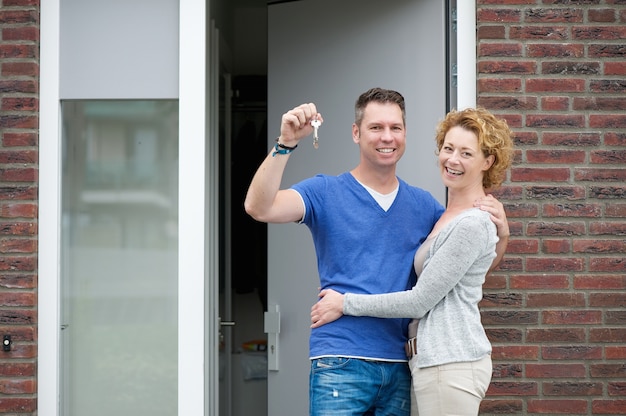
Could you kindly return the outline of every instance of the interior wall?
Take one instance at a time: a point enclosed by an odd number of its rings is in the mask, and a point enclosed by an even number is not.
[[[233,71],[235,75],[267,75],[267,7],[264,2],[261,6],[246,6],[235,9],[234,16],[234,48]]]

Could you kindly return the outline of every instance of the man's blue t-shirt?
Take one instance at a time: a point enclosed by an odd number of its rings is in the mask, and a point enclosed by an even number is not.
[[[409,185],[399,178],[399,190],[393,203],[386,212],[362,185],[348,172],[338,176],[317,175],[292,186],[303,198],[307,210],[303,221],[311,231],[316,251],[321,288],[330,288],[342,293],[383,293],[407,290],[413,286],[416,280],[413,264],[414,254],[445,209],[430,193]],[[407,339],[408,319],[397,319],[344,316],[335,321],[312,330],[310,341],[310,357],[336,356],[395,361],[407,361],[403,346]]]

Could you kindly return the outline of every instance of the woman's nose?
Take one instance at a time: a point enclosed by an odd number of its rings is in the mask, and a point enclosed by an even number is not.
[[[455,150],[450,154],[449,161],[453,162],[454,163],[458,162],[459,158],[459,155],[457,151]]]

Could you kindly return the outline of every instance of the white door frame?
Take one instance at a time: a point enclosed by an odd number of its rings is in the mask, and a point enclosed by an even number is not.
[[[205,371],[213,367],[206,354],[205,342],[211,343],[216,338],[215,319],[207,319],[205,306],[206,290],[212,280],[217,280],[217,267],[212,260],[216,257],[217,244],[211,244],[211,237],[205,230],[217,223],[217,203],[212,203],[209,172],[216,164],[210,154],[210,146],[207,142],[208,130],[214,119],[206,117],[212,111],[209,98],[214,90],[212,85],[207,85],[212,76],[206,58],[211,39],[207,34],[208,17],[207,4],[204,0],[180,0],[179,27],[179,197],[178,316],[178,415],[201,416],[205,414],[205,399],[207,379]],[[214,195],[218,191],[213,187]]]
[[[459,109],[476,106],[476,84],[477,80],[476,61],[477,44],[476,37],[476,0],[457,0],[456,4],[457,10],[457,107]]]
[[[180,133],[179,232],[179,387],[179,414],[192,416],[217,415],[218,382],[217,375],[217,305],[214,301],[205,306],[205,299],[213,299],[218,255],[214,234],[210,228],[218,224],[215,193],[205,194],[206,186],[217,180],[214,145],[204,141],[217,128],[213,118],[208,116],[216,103],[214,91],[216,75],[211,70],[214,57],[207,61],[205,52],[214,56],[217,45],[215,31],[208,29],[208,8],[210,3],[203,0],[180,0],[179,77]],[[37,407],[40,416],[58,416],[60,391],[59,383],[60,281],[60,221],[61,189],[59,64],[60,0],[47,0],[40,5],[41,24],[40,30],[39,197],[38,308],[38,382]],[[459,109],[476,105],[476,39],[475,30],[476,0],[464,0],[457,3],[458,81],[457,100]]]

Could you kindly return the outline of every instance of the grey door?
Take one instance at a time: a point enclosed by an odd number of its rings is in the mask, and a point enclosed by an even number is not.
[[[269,36],[268,95],[268,150],[279,131],[281,114],[293,107],[304,102],[315,102],[326,120],[319,132],[320,139],[318,151],[313,148],[311,139],[305,140],[291,157],[283,179],[283,187],[317,173],[337,174],[353,168],[358,162],[358,149],[351,139],[354,101],[360,93],[374,86],[396,89],[405,96],[407,107],[407,150],[399,166],[398,175],[410,183],[427,189],[443,203],[444,190],[440,183],[434,152],[434,128],[446,112],[446,80],[445,3],[426,0],[397,0],[386,2],[374,0],[304,0],[270,5],[268,19]],[[308,229],[301,224],[269,225],[268,232],[268,303],[270,311],[280,311],[279,335],[270,338],[270,369],[268,379],[268,414],[273,416],[304,415],[308,413],[308,347],[310,306],[316,301],[318,281],[314,249]],[[277,340],[275,347],[277,361],[273,363],[271,354],[272,340]]]

